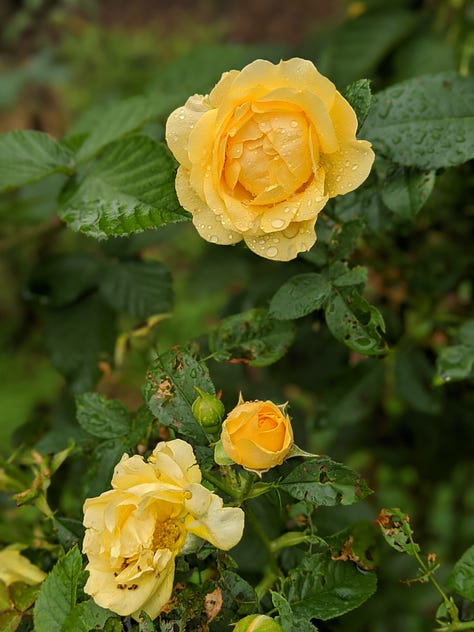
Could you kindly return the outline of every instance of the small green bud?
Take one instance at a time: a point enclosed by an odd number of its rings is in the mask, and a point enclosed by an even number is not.
[[[194,417],[204,430],[209,433],[216,433],[220,428],[222,420],[225,414],[225,409],[223,403],[216,397],[208,393],[203,392],[199,388],[195,386],[195,390],[200,394],[193,403],[192,406],[192,412]]]
[[[234,632],[283,632],[281,626],[272,618],[266,615],[248,615],[237,623],[234,628]]]

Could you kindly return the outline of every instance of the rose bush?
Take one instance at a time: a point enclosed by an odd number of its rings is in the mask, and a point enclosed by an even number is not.
[[[337,90],[332,82],[320,74],[311,61],[294,58],[275,65],[265,60],[256,60],[239,71],[233,70],[224,74],[209,95],[195,95],[171,114],[167,122],[166,137],[170,149],[180,164],[176,177],[176,189],[180,204],[192,214],[193,222],[201,236],[208,241],[220,244],[234,244],[244,239],[248,247],[257,254],[270,259],[286,261],[311,248],[316,239],[315,228],[316,218],[329,199],[357,188],[368,177],[374,158],[369,141],[356,140],[357,119],[353,109]]]
[[[95,498],[87,499],[84,505],[84,524],[86,528],[83,551],[88,557],[89,577],[84,589],[101,606],[121,615],[131,615],[136,618],[143,609],[151,618],[155,618],[171,596],[174,576],[174,559],[191,536],[201,537],[220,549],[227,550],[236,545],[242,536],[244,521],[243,511],[239,508],[224,508],[222,499],[201,485],[201,473],[191,446],[184,441],[177,439],[158,444],[146,462],[140,455],[131,456],[125,455],[115,469],[112,481],[112,489]]]
[[[275,466],[280,465],[288,454],[293,444],[293,431],[289,417],[283,413],[285,405],[276,406],[272,401],[251,401],[245,402],[240,395],[238,404],[229,414],[223,422],[221,437],[222,445],[227,456],[233,461],[252,471],[263,472]]]

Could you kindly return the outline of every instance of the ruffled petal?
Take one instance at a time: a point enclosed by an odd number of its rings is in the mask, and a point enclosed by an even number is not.
[[[219,549],[228,550],[235,546],[241,540],[244,524],[244,513],[240,508],[228,507],[224,508],[222,498],[211,492],[199,484],[192,484],[188,488],[192,495],[190,499],[185,502],[185,506],[189,514],[184,522],[187,531],[208,541]]]
[[[257,236],[248,234],[244,236],[245,241],[250,250],[263,257],[278,261],[287,261],[293,259],[301,252],[308,251],[314,244],[316,240],[316,236],[314,228],[315,223],[315,219],[311,220],[291,223],[285,230]]]
[[[166,141],[168,146],[178,162],[190,169],[191,165],[188,154],[189,136],[198,121],[210,108],[208,103],[203,96],[196,94],[189,98],[185,105],[173,111],[167,120],[166,127]]]
[[[339,151],[329,154],[325,154],[321,156],[321,161],[326,173],[325,187],[327,195],[330,197],[347,193],[355,189],[362,184],[369,175],[375,156],[368,141],[360,140],[356,140],[343,146]]]
[[[182,478],[188,482],[195,482],[199,483],[201,480],[201,474],[192,446],[188,443],[180,439],[175,439],[170,441],[158,443],[153,452],[153,456],[156,460],[161,453],[167,456],[181,469]]]

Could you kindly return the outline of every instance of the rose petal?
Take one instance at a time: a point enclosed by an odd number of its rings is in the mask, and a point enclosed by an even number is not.
[[[189,168],[191,167],[191,162],[188,155],[189,137],[192,130],[201,116],[211,108],[202,95],[194,95],[188,99],[185,105],[172,112],[166,123],[166,131],[165,135],[168,146],[178,162]]]
[[[241,540],[244,524],[244,513],[240,508],[230,507],[224,508],[222,498],[211,492],[201,485],[193,484],[187,488],[193,496],[184,503],[189,514],[185,521],[185,526],[188,532],[192,533],[208,541],[219,549],[228,550],[236,545]]]
[[[347,193],[357,188],[369,175],[374,159],[374,154],[368,141],[358,140],[343,145],[339,151],[321,156],[321,161],[326,173],[325,187],[327,195],[331,197],[338,195]]]
[[[263,257],[274,260],[281,261],[287,261],[293,259],[301,252],[309,250],[314,244],[316,240],[316,235],[314,229],[315,219],[306,221],[291,223],[285,230],[257,236],[244,234],[245,241],[250,250]]]

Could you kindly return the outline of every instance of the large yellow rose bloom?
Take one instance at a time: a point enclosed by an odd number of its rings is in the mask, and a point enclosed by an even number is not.
[[[176,190],[181,205],[192,214],[194,224],[202,238],[217,244],[234,244],[244,239],[249,248],[260,256],[275,260],[286,261],[311,248],[316,239],[315,224],[317,216],[330,198],[354,190],[368,177],[374,158],[370,142],[356,139],[357,119],[353,109],[337,90],[332,82],[320,74],[310,61],[294,58],[275,65],[265,60],[256,60],[240,71],[233,70],[224,74],[209,95],[195,95],[169,116],[166,128],[166,140],[179,165],[176,177]]]
[[[125,454],[115,469],[112,481],[112,489],[95,498],[87,499],[84,505],[84,524],[86,528],[83,551],[88,557],[89,577],[84,589],[101,606],[123,616],[128,615],[138,618],[139,612],[143,609],[153,620],[171,597],[174,578],[175,558],[190,537],[197,536],[226,551],[238,543],[242,535],[245,516],[240,508],[224,508],[222,499],[201,485],[201,473],[191,446],[180,439],[159,443],[147,461],[137,455],[130,457]]]

